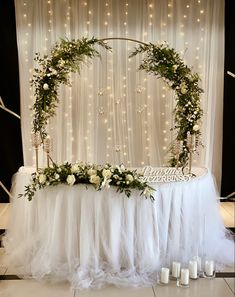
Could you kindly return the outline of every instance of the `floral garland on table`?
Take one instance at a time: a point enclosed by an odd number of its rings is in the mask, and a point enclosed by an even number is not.
[[[85,163],[77,163],[73,164],[65,163],[61,165],[52,164],[54,165],[43,169],[39,169],[39,171],[32,174],[32,181],[29,185],[25,187],[25,193],[18,196],[21,197],[26,197],[30,201],[31,201],[37,190],[50,186],[54,186],[60,184],[65,184],[71,186],[77,184],[92,184],[97,191],[114,185],[117,189],[117,192],[124,193],[127,197],[131,197],[131,190],[136,189],[140,191],[140,195],[142,195],[146,198],[150,198],[153,202],[154,199],[153,194],[154,189],[150,187],[147,183],[140,180],[141,175],[134,171],[125,168],[124,165],[116,166],[111,166],[109,163],[103,166]]]
[[[159,78],[163,78],[163,79],[171,89],[175,91],[176,97],[176,105],[173,112],[175,125],[172,129],[177,131],[176,140],[182,142],[182,150],[177,161],[174,152],[174,144],[171,145],[170,150],[172,155],[168,163],[172,166],[185,166],[188,160],[188,155],[190,148],[187,139],[188,132],[196,137],[194,147],[195,152],[199,144],[199,136],[201,135],[199,122],[203,114],[203,111],[200,106],[200,94],[204,91],[198,86],[200,79],[198,73],[192,73],[190,68],[186,65],[178,53],[172,48],[171,48],[165,43],[158,45],[150,43],[145,45],[141,44],[131,55],[132,57],[140,53],[145,53],[146,57],[142,61],[139,67],[140,70],[145,70],[147,73],[155,75]]]

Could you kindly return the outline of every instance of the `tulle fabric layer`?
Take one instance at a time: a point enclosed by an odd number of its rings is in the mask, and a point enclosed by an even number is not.
[[[89,288],[99,288],[108,284],[113,284],[119,286],[149,286],[155,283],[161,266],[169,266],[173,260],[179,261],[185,265],[195,255],[216,261],[218,265],[232,264],[234,260],[233,255],[234,243],[229,238],[226,230],[220,217],[213,177],[208,173],[204,176],[188,182],[178,182],[158,185],[154,185],[156,189],[154,202],[139,196],[135,190],[130,198],[116,192],[115,187],[96,192],[91,186],[78,185],[74,186],[62,185],[43,189],[38,192],[31,202],[21,198],[15,198],[12,204],[12,219],[7,233],[4,239],[4,243],[7,255],[7,264],[19,269],[24,277],[30,276],[37,279],[49,279],[53,281],[69,280],[74,288],[80,289]],[[24,191],[24,186],[29,182],[30,176],[27,172],[19,172],[14,176],[12,193],[14,197]]]

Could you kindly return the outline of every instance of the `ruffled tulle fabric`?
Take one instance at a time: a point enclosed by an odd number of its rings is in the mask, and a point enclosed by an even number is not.
[[[217,195],[212,175],[209,172],[205,175],[187,182],[177,182],[165,184],[153,184],[156,189],[154,202],[139,196],[135,190],[130,198],[116,192],[115,187],[96,192],[92,186],[78,185],[74,186],[60,185],[39,190],[31,202],[23,198],[17,198],[18,194],[24,192],[24,186],[30,181],[30,174],[22,170],[15,175],[13,182],[12,193],[15,198],[12,202],[12,214],[9,228],[3,240],[7,256],[5,265],[10,265],[20,270],[20,276],[55,281],[69,280],[74,288],[80,289],[91,288],[99,288],[109,284],[120,286],[149,286],[156,283],[161,266],[169,266],[174,259],[186,265],[193,256],[198,255],[205,259],[215,260],[219,269],[224,265],[232,265],[234,261],[234,244],[224,226],[219,213],[219,206],[216,199]]]

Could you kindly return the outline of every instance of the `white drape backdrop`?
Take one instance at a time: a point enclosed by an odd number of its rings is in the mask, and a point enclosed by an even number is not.
[[[132,38],[147,42],[157,42],[166,41],[180,52],[188,65],[192,66],[193,70],[200,73],[202,80],[201,85],[205,92],[202,96],[202,106],[205,113],[202,126],[204,148],[200,151],[200,156],[194,156],[194,165],[204,165],[210,168],[220,184],[222,132],[223,67],[224,63],[224,0],[202,0],[195,1],[181,0],[145,0],[108,1],[94,0],[42,0],[15,0],[18,44],[20,68],[22,133],[25,166],[35,163],[33,151],[30,144],[32,123],[33,90],[30,86],[29,81],[33,74],[33,69],[36,65],[33,58],[36,51],[48,55],[53,44],[61,38],[80,38],[84,36],[89,38],[122,37]],[[48,131],[53,139],[54,147],[52,155],[55,161],[72,161],[81,160],[102,163],[107,161],[111,163],[123,163],[128,166],[161,165],[166,162],[168,146],[173,136],[170,131],[172,124],[172,111],[174,104],[174,96],[161,81],[142,72],[137,71],[141,56],[131,59],[127,58],[137,44],[124,41],[109,41],[113,49],[112,53],[101,52],[103,58],[94,61],[88,66],[84,66],[81,75],[72,75],[72,87],[61,87],[60,92],[61,100],[57,115],[51,122]]]

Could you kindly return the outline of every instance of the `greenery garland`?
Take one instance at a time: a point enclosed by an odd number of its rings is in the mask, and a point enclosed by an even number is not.
[[[150,198],[153,202],[154,199],[153,194],[154,189],[149,186],[146,182],[141,181],[141,175],[136,172],[125,168],[124,165],[116,166],[111,166],[109,163],[104,166],[86,163],[79,163],[71,164],[67,162],[59,166],[55,164],[49,167],[43,169],[39,169],[39,171],[32,174],[32,181],[29,185],[25,187],[25,193],[18,196],[21,197],[26,197],[30,201],[31,201],[37,190],[50,186],[54,186],[60,184],[65,184],[71,186],[77,184],[92,184],[96,190],[100,190],[104,188],[108,188],[111,186],[116,186],[117,192],[124,193],[128,197],[130,197],[132,188],[140,191],[140,195],[142,195],[146,198]]]
[[[95,57],[99,57],[100,55],[98,51],[93,47],[97,44],[108,50],[112,49],[107,44],[94,38],[91,39],[83,38],[80,40],[71,40],[71,41],[63,39],[56,43],[51,52],[51,56],[45,55],[42,59],[39,53],[36,53],[35,59],[41,67],[35,69],[35,73],[31,82],[32,86],[34,87],[35,101],[33,108],[34,112],[33,131],[35,133],[39,132],[43,141],[47,137],[46,127],[49,119],[55,115],[56,108],[59,102],[58,95],[58,88],[61,84],[70,85],[69,76],[70,73],[80,72],[81,65],[86,62]]]
[[[172,129],[177,130],[176,140],[183,142],[182,150],[183,149],[179,156],[178,165],[174,152],[174,145],[171,145],[170,151],[172,155],[168,163],[172,166],[185,166],[188,160],[189,147],[187,141],[187,134],[195,135],[196,138],[194,151],[199,144],[200,129],[199,122],[203,114],[203,112],[200,106],[200,94],[204,91],[198,86],[200,79],[198,73],[192,73],[190,68],[186,65],[178,53],[172,48],[171,48],[165,43],[158,45],[150,43],[145,45],[141,44],[131,55],[131,57],[143,52],[146,56],[142,61],[139,67],[140,70],[144,70],[148,73],[163,79],[171,89],[175,91],[176,97],[176,105],[173,112],[174,114],[174,121],[175,125]]]
[[[176,159],[174,155],[174,148],[172,144],[170,148],[172,155],[169,162],[172,167],[177,165],[185,166],[188,160],[189,147],[187,141],[187,133],[197,136],[196,147],[198,146],[200,133],[200,129],[199,122],[203,113],[200,104],[200,95],[203,91],[199,86],[199,75],[196,73],[192,73],[190,68],[186,65],[180,56],[174,49],[169,47],[166,43],[157,45],[151,43],[147,44],[141,43],[130,56],[131,57],[143,52],[146,56],[141,63],[139,69],[163,79],[176,94],[176,105],[173,112],[175,125],[172,129],[177,131],[176,140],[183,142],[183,149],[179,157],[179,164],[176,164]],[[41,68],[36,68],[32,82],[35,92],[35,102],[33,108],[35,113],[33,123],[33,132],[40,132],[42,141],[47,137],[46,127],[48,120],[55,115],[56,108],[59,102],[58,95],[58,88],[60,84],[70,84],[68,75],[72,72],[79,72],[82,63],[86,62],[90,59],[99,56],[99,52],[93,47],[97,44],[108,50],[112,49],[103,40],[82,38],[81,40],[67,40],[61,39],[53,48],[50,56],[45,55],[42,59],[37,52],[35,59],[39,64]]]

